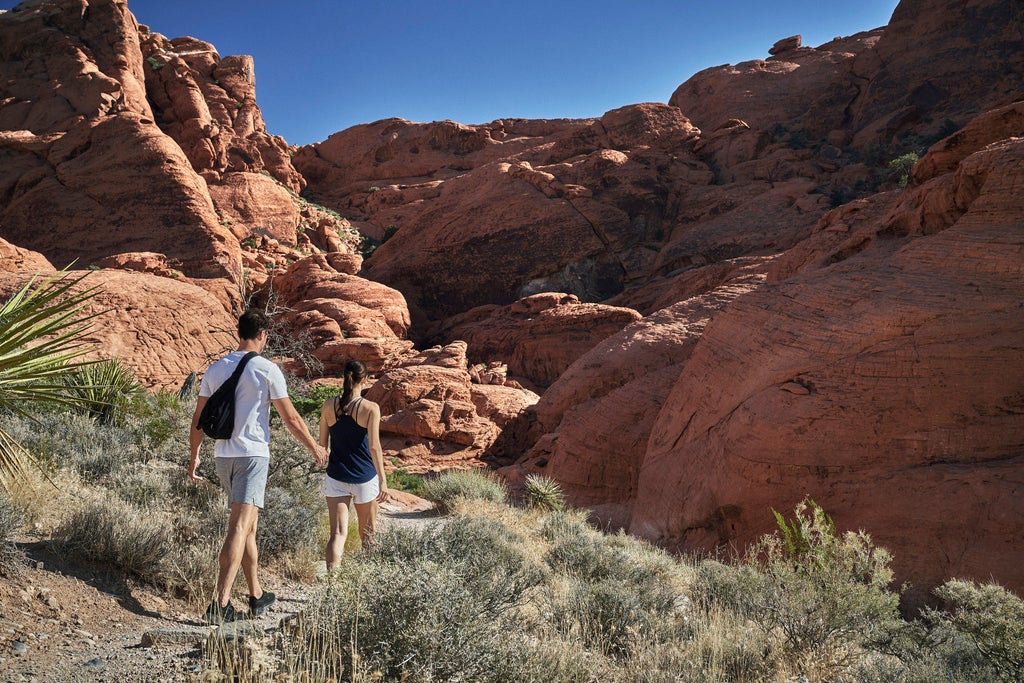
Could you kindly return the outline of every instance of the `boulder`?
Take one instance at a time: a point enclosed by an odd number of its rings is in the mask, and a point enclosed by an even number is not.
[[[475,309],[447,321],[436,335],[467,341],[469,357],[475,364],[498,360],[508,364],[508,372],[537,386],[549,386],[579,357],[601,341],[642,317],[636,311],[597,304],[581,303],[576,296],[560,293],[542,293],[527,297],[504,307]]]
[[[195,173],[179,146],[156,127],[153,110],[147,99],[138,24],[123,3],[86,3],[82,0],[60,0],[46,3],[26,3],[0,17],[0,40],[4,53],[0,65],[0,148],[6,162],[0,168],[0,191],[6,200],[0,210],[0,233],[7,241],[42,254],[58,268],[74,262],[80,267],[117,253],[147,251],[166,255],[173,267],[193,277],[241,277],[238,245],[217,220],[204,180]]]
[[[41,273],[48,273],[56,270],[42,254],[16,246],[0,238],[0,272]]]

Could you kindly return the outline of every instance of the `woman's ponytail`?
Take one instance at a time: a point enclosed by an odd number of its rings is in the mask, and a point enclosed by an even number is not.
[[[358,360],[352,359],[346,362],[343,373],[343,390],[337,412],[343,412],[353,398],[352,394],[354,386],[362,381],[366,375],[366,369],[365,364]]]

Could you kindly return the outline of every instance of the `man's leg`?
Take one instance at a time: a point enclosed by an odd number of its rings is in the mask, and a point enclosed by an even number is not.
[[[222,607],[226,606],[230,600],[231,590],[239,568],[242,564],[243,557],[247,555],[247,547],[250,537],[255,545],[255,528],[259,509],[251,503],[232,503],[227,534],[219,555],[219,569],[217,585],[217,603]]]
[[[245,577],[249,590],[249,595],[258,598],[263,596],[263,590],[258,578],[257,572],[258,566],[258,551],[256,541],[256,535],[258,524],[258,508],[257,514],[254,518],[250,532],[246,539],[245,549],[242,557],[241,568]]]

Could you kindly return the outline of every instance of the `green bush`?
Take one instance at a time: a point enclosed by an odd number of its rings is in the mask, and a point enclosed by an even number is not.
[[[427,525],[421,528],[397,527],[390,530],[373,549],[374,556],[399,563],[412,563],[423,561],[444,565],[459,575],[486,609],[497,612],[518,604],[527,590],[541,582],[540,569],[531,564],[517,546],[515,537],[500,523],[480,517],[458,516],[451,520]]]
[[[324,402],[342,393],[342,388],[330,385],[308,385],[299,391],[291,392],[290,397],[296,409],[303,417],[318,420]]]
[[[676,595],[669,573],[674,563],[662,551],[646,552],[634,538],[629,544],[589,529],[576,527],[555,539],[545,558],[548,565],[557,572],[569,577],[571,588],[564,598],[553,597],[552,608],[556,624],[566,637],[579,637],[586,646],[599,648],[603,653],[619,658],[630,653],[642,642],[661,643],[674,635]]]
[[[993,583],[979,585],[970,581],[952,580],[937,588],[934,593],[948,605],[947,611],[929,610],[925,615],[932,623],[945,624],[971,642],[1000,679],[1006,681],[1019,681],[1024,668],[1024,601],[997,584]]]
[[[388,488],[406,492],[418,496],[423,497],[424,493],[424,478],[422,475],[410,473],[402,467],[397,459],[392,459],[392,465],[396,466],[391,472],[387,474]]]
[[[423,496],[434,502],[438,510],[442,512],[450,511],[458,498],[504,503],[507,498],[507,490],[504,484],[493,475],[477,470],[448,470],[434,477],[425,480],[423,487]]]
[[[265,496],[265,510],[260,514],[257,536],[257,545],[262,560],[271,560],[296,551],[311,554],[318,554],[320,549],[320,535],[317,511],[299,503],[294,495],[279,487],[268,487]]]
[[[921,156],[916,152],[907,152],[891,160],[888,164],[892,174],[896,179],[897,184],[899,188],[906,188],[908,184],[911,171]]]
[[[314,658],[326,667],[339,666],[328,674],[356,681],[356,674],[379,672],[387,680],[420,681],[451,680],[492,680],[493,671],[508,668],[509,631],[505,617],[523,602],[526,591],[540,581],[540,575],[516,548],[513,536],[499,524],[482,518],[458,518],[421,527],[393,527],[381,532],[374,549],[357,562],[345,562],[332,577],[328,589],[311,604],[307,630],[296,639],[295,658]],[[349,656],[350,647],[359,657]]]

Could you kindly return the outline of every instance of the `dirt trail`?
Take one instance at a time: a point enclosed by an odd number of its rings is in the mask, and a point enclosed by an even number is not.
[[[150,589],[126,580],[120,573],[109,570],[72,566],[47,550],[43,543],[28,543],[23,546],[30,560],[19,578],[0,578],[0,683],[35,681],[43,683],[187,681],[197,680],[205,665],[201,645],[214,630],[199,617],[205,606],[157,594]],[[272,640],[284,618],[300,612],[315,585],[301,584],[264,572],[261,578],[278,596],[277,603],[253,622]],[[382,527],[393,524],[422,524],[434,517],[422,509],[382,506],[380,517]],[[236,607],[242,603],[236,592]]]

